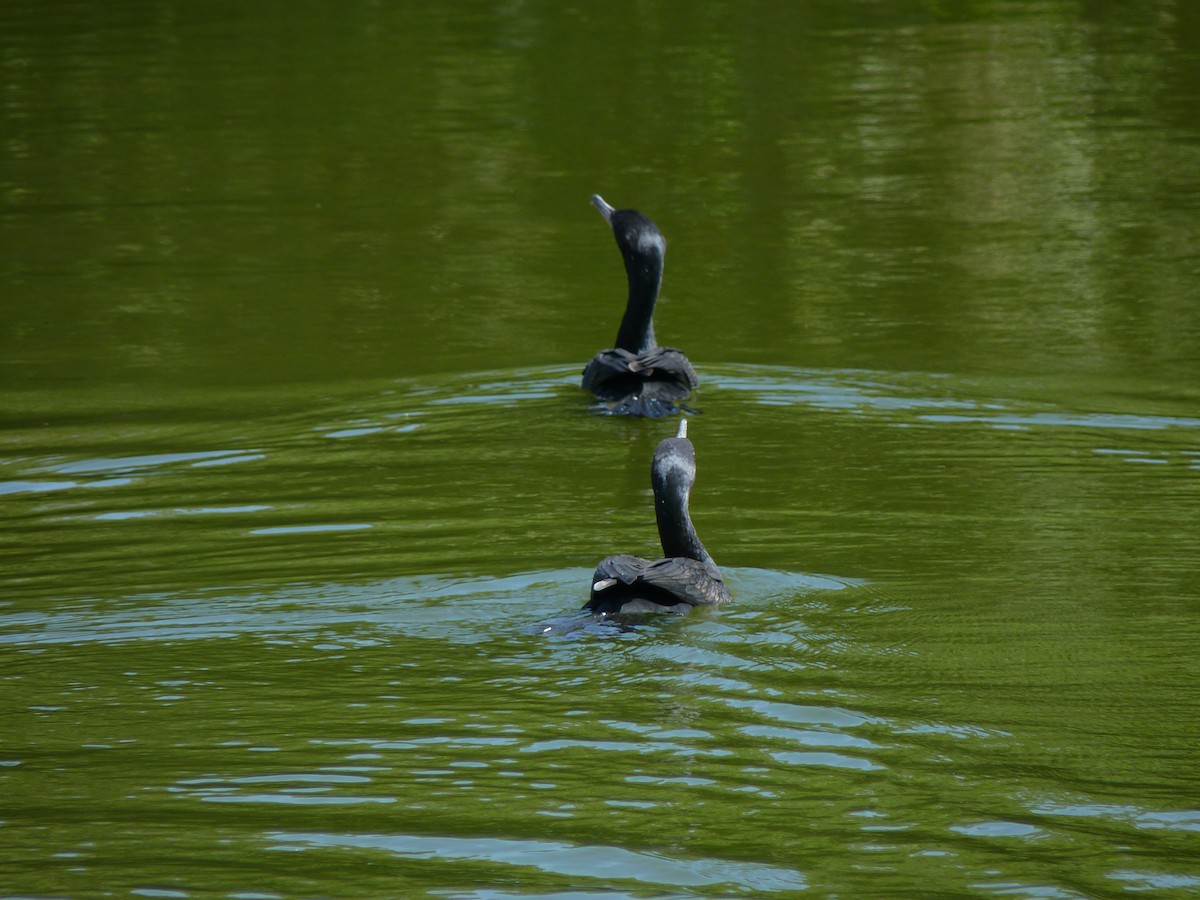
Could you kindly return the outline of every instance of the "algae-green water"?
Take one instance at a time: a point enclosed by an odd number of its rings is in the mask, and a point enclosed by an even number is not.
[[[1200,663],[1200,16],[1192,2],[960,2],[632,3],[266,4],[10,0],[0,21],[0,897],[327,898],[1094,897],[1200,892]],[[626,283],[612,235],[587,201],[593,193],[652,216],[669,241],[657,335],[688,353],[702,380],[688,424],[699,464],[692,515],[736,596],[720,611],[616,625],[578,617],[596,561],[613,552],[658,553],[648,472],[652,450],[677,424],[596,416],[577,383],[584,363],[616,336]]]

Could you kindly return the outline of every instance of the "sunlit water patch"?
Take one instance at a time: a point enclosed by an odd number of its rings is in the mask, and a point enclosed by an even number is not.
[[[713,859],[684,860],[656,853],[640,853],[616,847],[578,846],[552,841],[454,838],[396,835],[280,834],[270,836],[281,843],[278,849],[319,849],[323,847],[350,847],[376,850],[407,857],[469,860],[493,866],[513,867],[512,877],[519,877],[520,870],[527,867],[574,879],[581,888],[593,884],[613,890],[626,885],[666,889],[695,887],[718,888],[729,896],[770,894],[779,891],[801,890],[807,887],[803,874],[784,868]]]

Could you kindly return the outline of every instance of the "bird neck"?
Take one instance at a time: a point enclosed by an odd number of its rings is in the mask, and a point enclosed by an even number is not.
[[[635,353],[639,353],[656,346],[652,319],[661,283],[663,268],[661,259],[626,259],[629,288],[628,301],[615,344],[616,348]]]
[[[712,565],[713,561],[695,531],[688,508],[688,497],[686,493],[674,494],[663,492],[656,492],[655,502],[657,523],[664,554],[667,558],[684,557],[700,561]]]

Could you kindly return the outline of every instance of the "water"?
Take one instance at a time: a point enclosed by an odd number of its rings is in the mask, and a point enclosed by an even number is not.
[[[553,898],[909,895],[1079,897],[1200,892],[1196,559],[1200,557],[1200,306],[1197,302],[1200,22],[1188,4],[962,4],[624,5],[599,10],[473,3],[426,11],[370,5],[193,8],[173,3],[6,5],[0,30],[0,316],[0,896]],[[653,215],[669,239],[659,337],[688,350],[703,381],[689,429],[700,465],[692,512],[736,596],[725,610],[620,627],[578,615],[594,563],[610,552],[654,553],[649,456],[676,424],[596,417],[576,385],[583,363],[615,335],[624,281],[615,247],[587,200],[595,192]]]

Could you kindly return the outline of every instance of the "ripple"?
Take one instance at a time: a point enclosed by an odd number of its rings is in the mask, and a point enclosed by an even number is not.
[[[726,365],[704,373],[717,388],[746,394],[755,402],[768,406],[802,405],[825,410],[885,414],[915,411],[914,421],[932,424],[977,424],[999,429],[1072,428],[1143,431],[1159,431],[1169,429],[1200,429],[1200,417],[1100,412],[1081,413],[1071,410],[1035,408],[1027,401],[952,395],[963,388],[960,380],[947,376],[856,370],[811,370],[769,366]]]
[[[40,470],[62,474],[89,474],[101,472],[140,472],[183,463],[197,465],[219,461],[228,462],[235,458],[242,459],[255,458],[245,450],[218,450],[211,451],[182,452],[138,455],[125,457],[84,459],[70,462],[45,466]]]
[[[316,794],[285,793],[221,794],[215,789],[211,792],[196,792],[199,799],[205,802],[218,803],[303,805],[318,806],[334,806],[372,804],[390,804],[398,801],[393,797],[363,797],[331,796]]]
[[[869,724],[878,724],[879,720],[865,715],[834,707],[808,706],[775,701],[721,697],[720,701],[726,705],[736,708],[751,710],[765,717],[784,722],[814,725],[829,725],[844,728],[854,728]]]
[[[80,482],[70,481],[39,481],[15,480],[14,481],[0,482],[0,495],[9,494],[46,492],[66,490],[80,486]]]
[[[257,535],[276,535],[355,531],[374,528],[371,523],[330,523],[328,524],[319,524],[265,527],[256,529],[251,529],[249,533]]]
[[[1045,836],[1045,832],[1041,829],[1028,824],[1003,821],[979,822],[971,825],[950,825],[950,830],[967,836],[991,838],[1026,838],[1038,836]]]
[[[636,640],[641,633],[684,621],[674,616],[649,617],[645,625],[626,628],[575,612],[555,619],[552,614],[580,607],[590,570],[572,568],[530,572],[498,577],[419,576],[358,585],[342,584],[292,588],[258,595],[218,594],[189,597],[151,595],[127,597],[118,608],[81,601],[52,612],[0,614],[0,644],[38,644],[206,639],[241,634],[306,634],[337,631],[337,640],[346,640],[345,626],[359,626],[365,639],[387,630],[460,642],[493,640],[500,634],[546,634],[573,639],[617,637]],[[747,606],[758,600],[749,585],[777,592],[786,584],[800,589],[841,588],[846,584],[824,577],[730,569],[731,578],[739,579]],[[684,665],[700,664],[728,668],[758,667],[741,658],[700,647],[677,644],[644,647],[644,654]],[[259,529],[258,534],[320,534],[369,529],[365,522]],[[176,514],[245,513],[248,508],[178,510]],[[162,512],[101,514],[112,517],[166,515]],[[724,635],[733,644],[740,643],[736,635]]]
[[[330,847],[377,850],[411,858],[467,860],[514,867],[530,867],[555,875],[601,880],[606,884],[623,881],[674,887],[724,887],[736,895],[749,891],[770,893],[806,889],[808,880],[800,872],[783,867],[706,858],[686,859],[616,847],[574,844],[558,841],[404,835],[368,835],[276,832],[268,835],[283,851]]]
[[[720,748],[699,748],[681,744],[663,741],[644,741],[640,742],[595,740],[591,739],[554,739],[535,742],[521,748],[521,753],[541,753],[573,749],[581,749],[611,752],[645,754],[666,753],[672,756],[685,757],[707,756],[726,757],[733,755],[731,751]]]
[[[751,736],[772,738],[802,744],[808,746],[818,746],[849,747],[863,749],[874,749],[879,746],[870,740],[838,732],[800,730],[773,726],[742,726],[739,730],[743,733]]]
[[[1193,891],[1200,889],[1200,875],[1150,873],[1127,870],[1115,870],[1108,876],[1113,879],[1124,882],[1128,885],[1128,890],[1168,890]]]
[[[1041,815],[1077,818],[1098,818],[1125,822],[1141,829],[1194,832],[1200,832],[1200,810],[1193,809],[1175,810],[1148,810],[1132,805],[1124,805],[1082,802],[1071,803],[1048,802],[1038,804],[1030,808],[1031,812]]]
[[[947,424],[966,423],[984,424],[996,427],[1059,427],[1100,429],[1161,430],[1171,428],[1195,429],[1200,427],[1200,418],[1157,416],[1150,415],[1078,414],[1055,412],[1044,412],[1027,414],[1001,414],[981,416],[951,415],[924,415],[919,418],[925,421]]]
[[[779,762],[791,765],[814,766],[823,766],[868,771],[881,770],[886,767],[864,759],[831,753],[782,751],[769,754]]]
[[[253,504],[238,506],[183,508],[156,510],[113,511],[97,514],[92,518],[99,521],[120,521],[132,519],[162,517],[202,515],[228,515],[258,512],[271,509],[269,505]]]
[[[714,373],[713,382],[722,389],[746,393],[763,405],[805,405],[828,410],[864,411],[875,410],[953,409],[975,409],[980,405],[978,401],[936,395],[924,392],[930,385],[902,383],[900,375],[862,370],[810,370],[771,366],[723,366]],[[915,395],[909,393],[915,388],[923,392]]]

